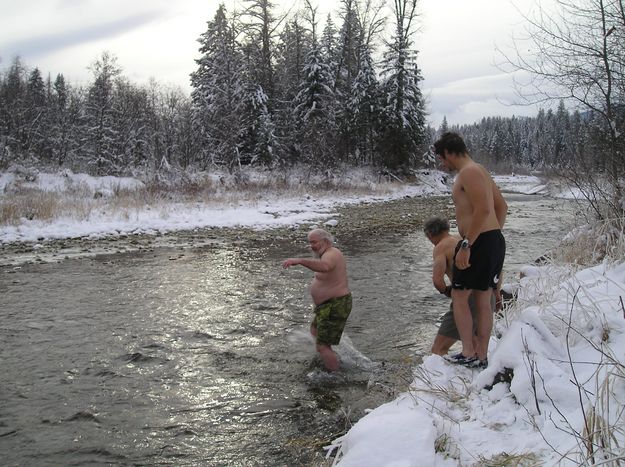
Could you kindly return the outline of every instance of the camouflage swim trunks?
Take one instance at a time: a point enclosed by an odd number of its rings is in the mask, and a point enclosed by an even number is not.
[[[312,322],[312,326],[315,326],[317,330],[317,336],[316,340],[318,344],[331,345],[335,345],[339,344],[347,319],[351,311],[352,305],[352,298],[351,293],[344,296],[331,299],[323,303],[316,306],[314,310],[315,316]]]

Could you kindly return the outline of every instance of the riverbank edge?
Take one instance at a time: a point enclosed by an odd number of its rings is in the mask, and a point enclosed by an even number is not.
[[[381,237],[387,235],[399,235],[420,230],[425,220],[434,214],[453,218],[453,206],[448,194],[424,196],[405,196],[396,199],[378,200],[364,200],[354,203],[337,203],[329,212],[319,213],[295,225],[262,226],[258,228],[244,226],[224,227],[206,227],[149,233],[120,232],[101,236],[83,236],[54,239],[43,238],[38,241],[22,241],[0,244],[0,266],[54,262],[90,256],[148,251],[158,248],[184,249],[229,243],[250,244],[272,242],[301,243],[309,229],[316,226],[326,228],[340,244],[368,236]]]

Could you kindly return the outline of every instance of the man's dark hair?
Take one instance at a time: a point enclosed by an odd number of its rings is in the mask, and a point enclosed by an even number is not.
[[[444,155],[446,149],[448,153],[460,155],[468,152],[465,142],[459,134],[452,132],[446,132],[433,145],[435,155]]]
[[[423,229],[425,233],[431,236],[436,236],[444,232],[449,232],[450,228],[449,222],[447,220],[440,217],[432,217],[425,222]]]

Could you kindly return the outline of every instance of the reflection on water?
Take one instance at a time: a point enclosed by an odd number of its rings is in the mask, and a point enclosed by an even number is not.
[[[306,290],[312,273],[302,268],[281,269],[281,259],[296,254],[289,243],[219,246],[206,246],[192,250],[168,249],[0,269],[1,301],[0,390],[3,402],[0,408],[0,447],[6,465],[172,464],[177,465],[323,465],[323,445],[343,432],[368,409],[387,401],[408,384],[411,368],[420,356],[427,354],[436,330],[436,321],[449,304],[431,285],[430,270],[431,246],[420,231],[406,236],[389,235],[370,239],[337,239],[348,258],[354,308],[338,351],[345,368],[336,376],[323,372],[308,331],[311,309]],[[508,276],[552,247],[563,236],[560,202],[524,198],[510,201],[510,213],[506,227]]]

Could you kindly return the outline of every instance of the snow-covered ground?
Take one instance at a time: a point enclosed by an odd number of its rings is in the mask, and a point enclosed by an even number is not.
[[[498,186],[504,191],[515,193],[532,194],[539,194],[558,198],[571,199],[582,198],[578,190],[570,186],[555,180],[544,180],[536,176],[518,175],[513,174],[496,176],[494,178]]]
[[[625,313],[622,297],[625,293],[625,263],[605,263],[579,271],[569,267],[527,267],[518,286],[518,300],[496,324],[496,336],[491,339],[488,368],[481,372],[451,365],[438,356],[429,356],[415,369],[411,389],[393,401],[374,409],[327,449],[340,467],[508,465],[615,465],[614,459],[625,459],[625,435],[622,421],[625,404]],[[339,204],[390,199],[407,196],[432,196],[449,194],[449,177],[438,171],[424,171],[413,184],[393,184],[369,196],[305,195],[281,198],[267,194],[253,200],[225,204],[172,202],[123,211],[106,209],[106,199],[120,189],[141,189],[141,181],[124,178],[99,178],[67,172],[58,175],[40,174],[30,181],[15,173],[0,173],[0,193],[11,193],[15,186],[60,192],[75,190],[78,185],[90,197],[100,192],[103,206],[83,219],[68,216],[47,222],[23,219],[16,225],[0,225],[0,243],[84,236],[113,236],[128,233],[163,232],[200,227],[249,227],[258,229],[311,223],[329,216]],[[532,176],[501,176],[495,180],[504,192],[571,197],[575,194]]]
[[[449,193],[449,176],[436,170],[419,172],[415,183],[406,184],[385,182],[381,191],[377,181],[367,182],[372,187],[370,195],[355,194],[338,196],[335,192],[314,195],[306,194],[290,197],[284,197],[267,193],[251,201],[240,200],[228,203],[161,201],[156,206],[144,205],[137,207],[111,209],[106,202],[121,190],[129,191],[142,189],[145,185],[137,179],[124,177],[96,177],[64,171],[57,174],[8,171],[0,174],[0,197],[19,191],[30,190],[40,190],[47,193],[68,194],[79,192],[94,205],[85,216],[77,216],[73,213],[46,221],[22,218],[16,225],[0,225],[0,243],[42,241],[52,239],[83,237],[97,238],[140,233],[149,234],[209,227],[245,227],[259,229],[307,224],[329,216],[338,205],[371,201],[381,201],[410,196],[435,196]],[[568,196],[566,192],[555,191],[536,176],[513,176],[496,177],[496,181],[503,191],[531,194],[535,193]],[[250,177],[263,176],[251,172]]]
[[[92,209],[87,217],[81,218],[71,215],[56,218],[50,221],[21,219],[18,225],[0,225],[0,243],[79,237],[84,236],[97,237],[144,233],[149,234],[208,227],[245,227],[259,229],[281,226],[290,226],[313,222],[332,213],[335,207],[342,204],[387,200],[407,196],[426,196],[446,193],[448,189],[443,180],[445,174],[438,172],[423,175],[423,183],[411,185],[385,182],[385,189],[381,191],[372,187],[370,195],[343,195],[339,197],[334,193],[312,195],[304,193],[289,197],[266,192],[246,201],[244,196],[237,196],[236,189],[230,188],[232,201],[213,202],[209,200],[202,202],[159,201],[157,206],[143,205],[139,207],[111,209],[107,206],[107,199],[111,199],[115,192],[143,189],[143,182],[130,178],[94,177],[65,171],[58,174],[37,174],[35,180],[27,180],[22,174],[11,172],[0,173],[0,193],[31,189],[66,194],[79,191],[94,204],[100,205],[99,209]],[[258,177],[259,173],[251,173],[249,177]],[[98,200],[93,201],[94,196],[98,196]]]
[[[625,427],[623,420],[625,405],[625,311],[622,298],[625,293],[625,263],[606,263],[574,273],[570,268],[528,267],[520,283],[518,301],[497,324],[496,329],[501,338],[491,337],[488,368],[480,372],[448,363],[437,355],[428,356],[414,371],[415,377],[410,389],[395,400],[375,409],[355,424],[347,434],[336,440],[329,449],[339,467],[511,465],[622,465],[625,455]]]

